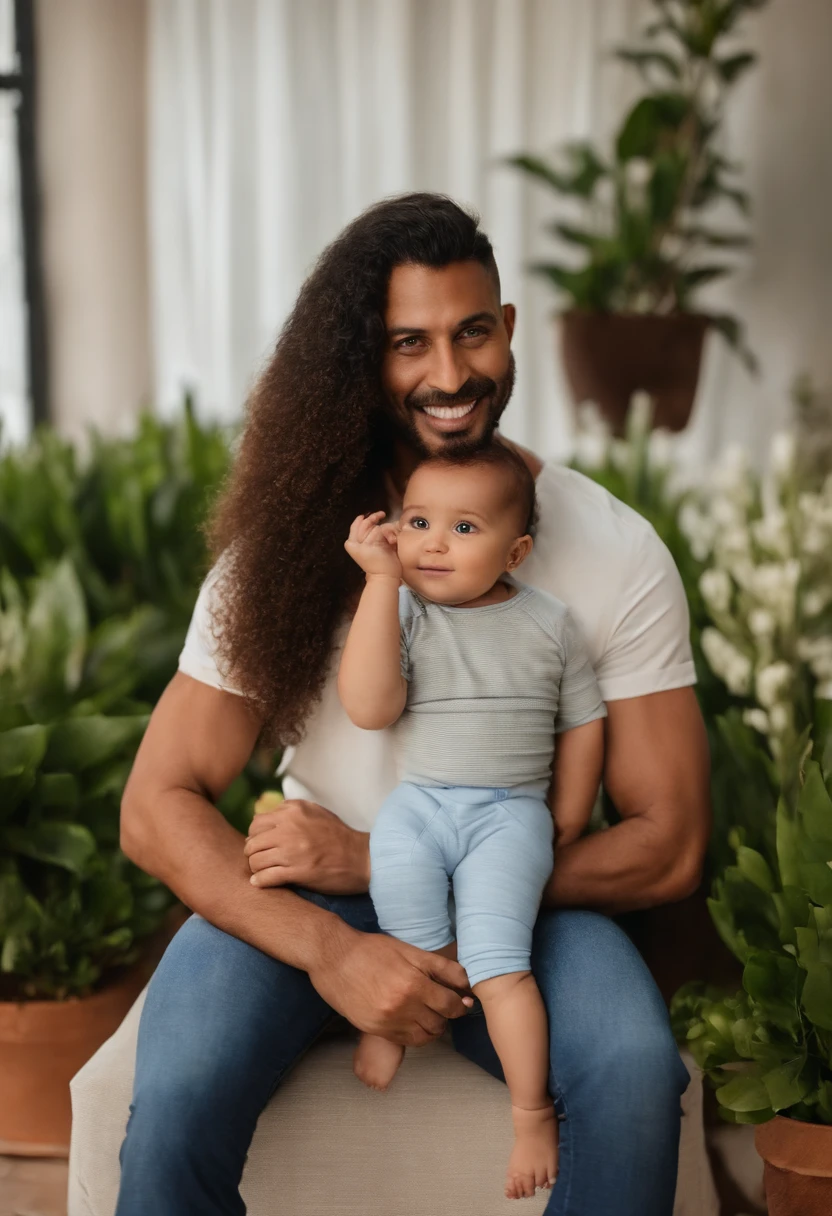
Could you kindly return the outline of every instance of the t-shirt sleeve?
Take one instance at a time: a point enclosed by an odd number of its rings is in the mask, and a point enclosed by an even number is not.
[[[178,669],[187,675],[201,682],[237,695],[243,695],[221,672],[217,652],[217,643],[212,631],[212,617],[216,594],[219,569],[215,565],[206,577],[201,587],[193,612],[183,647],[178,660]]]
[[[555,730],[559,734],[606,716],[607,712],[583,637],[571,614],[567,612],[562,620],[561,637],[564,664],[560,684]]]
[[[409,642],[413,625],[414,607],[410,593],[406,586],[402,585],[399,589],[400,656],[400,668],[402,676],[410,682],[412,675],[412,671],[409,648]]]
[[[690,621],[687,599],[679,572],[668,549],[653,530],[642,532],[628,568],[628,578],[619,598],[619,605],[607,643],[594,669],[605,701],[625,699],[692,685],[697,682],[690,641]]]

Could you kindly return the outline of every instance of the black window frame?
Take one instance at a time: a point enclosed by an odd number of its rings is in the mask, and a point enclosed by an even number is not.
[[[27,383],[33,427],[49,422],[49,374],[45,300],[41,253],[40,192],[37,166],[35,40],[33,0],[14,0],[13,9],[17,70],[10,72],[0,72],[0,91],[17,93],[17,136],[24,285]]]

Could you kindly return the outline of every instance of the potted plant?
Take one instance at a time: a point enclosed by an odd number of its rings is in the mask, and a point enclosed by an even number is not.
[[[49,430],[40,431],[29,445],[0,459],[0,1152],[59,1156],[67,1152],[70,1126],[69,1079],[118,1025],[152,970],[155,942],[164,937],[176,901],[164,887],[131,864],[118,848],[121,794],[154,700],[173,673],[206,559],[199,526],[207,503],[228,465],[228,440],[215,428],[200,428],[189,408],[181,424],[163,424],[146,414],[133,440],[105,440],[93,435],[90,458],[81,465],[71,447]],[[234,825],[245,832],[257,793],[274,779],[274,757],[257,755],[218,804]]]
[[[755,364],[735,316],[701,311],[695,303],[698,290],[732,271],[721,256],[750,244],[745,230],[714,228],[709,221],[714,206],[727,203],[745,217],[749,209],[748,195],[737,184],[737,166],[720,151],[718,139],[728,92],[755,61],[754,54],[736,48],[733,31],[746,12],[761,8],[766,0],[651,0],[656,11],[643,32],[643,44],[618,50],[616,56],[639,71],[647,89],[625,116],[608,157],[586,141],[569,143],[554,165],[530,154],[511,157],[509,162],[572,202],[572,211],[551,225],[552,233],[580,254],[576,261],[539,263],[531,268],[546,278],[567,303],[560,319],[562,357],[574,402],[594,401],[620,435],[632,393],[643,389],[655,399],[655,425],[677,431],[687,424],[695,397],[705,332],[711,328],[721,333],[751,369]]]
[[[770,1216],[820,1216],[832,1210],[832,796],[832,734],[826,702],[813,752],[804,734],[787,765],[776,816],[776,839],[771,857],[747,845],[743,829],[733,833],[735,862],[716,883],[710,911],[724,941],[743,965],[742,991],[728,998],[700,985],[688,985],[677,994],[672,1011],[677,1029],[714,1085],[722,1112],[730,1122],[759,1124],[755,1140],[765,1163],[766,1190]]]

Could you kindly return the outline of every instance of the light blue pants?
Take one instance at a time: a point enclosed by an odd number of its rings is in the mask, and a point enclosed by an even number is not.
[[[436,951],[457,939],[458,958],[472,984],[499,975],[530,970],[532,936],[544,888],[553,868],[553,818],[546,804],[546,789],[534,784],[507,789],[449,786],[423,786],[404,781],[384,802],[370,833],[371,880],[370,893],[382,931],[427,951]],[[456,926],[455,934],[449,909],[449,885],[452,889]]]

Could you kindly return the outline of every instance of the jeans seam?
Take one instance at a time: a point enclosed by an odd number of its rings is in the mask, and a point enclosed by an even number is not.
[[[567,1122],[568,1118],[568,1110],[564,1094],[558,1087],[554,1085],[554,1101],[556,1116],[559,1126]],[[573,1140],[570,1136],[567,1154],[569,1158],[569,1168],[566,1172],[566,1176],[570,1184],[574,1174],[574,1163]],[[562,1216],[569,1216],[570,1190],[568,1186],[562,1206]],[[559,1152],[558,1177],[560,1174],[561,1148],[559,1142]]]

